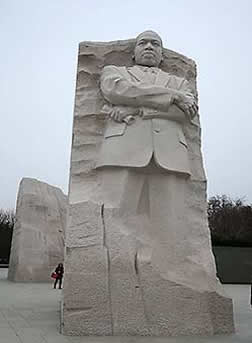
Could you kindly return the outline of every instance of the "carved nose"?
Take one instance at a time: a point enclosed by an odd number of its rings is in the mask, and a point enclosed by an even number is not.
[[[146,46],[146,49],[151,49],[152,51],[153,47],[152,44],[150,43],[152,42],[148,42]]]

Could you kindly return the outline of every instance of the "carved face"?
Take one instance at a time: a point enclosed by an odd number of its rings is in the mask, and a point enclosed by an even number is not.
[[[162,60],[162,41],[158,34],[152,31],[146,31],[142,33],[137,37],[137,39],[134,54],[135,61],[137,65],[141,65],[151,67],[158,67]]]

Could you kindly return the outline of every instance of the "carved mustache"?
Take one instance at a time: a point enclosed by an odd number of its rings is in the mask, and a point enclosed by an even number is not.
[[[156,57],[156,55],[154,51],[152,50],[151,50],[147,49],[149,50],[144,50],[141,55],[143,56],[147,54],[152,55],[154,57]]]

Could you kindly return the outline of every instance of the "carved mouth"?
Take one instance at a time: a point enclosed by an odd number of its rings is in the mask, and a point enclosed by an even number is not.
[[[150,55],[154,57],[155,57],[155,53],[152,51],[145,51],[144,50],[143,55]]]

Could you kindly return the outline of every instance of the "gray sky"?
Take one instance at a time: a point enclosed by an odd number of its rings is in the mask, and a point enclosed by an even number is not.
[[[131,38],[146,29],[156,30],[163,39],[165,47],[172,49],[194,59],[198,66],[198,81],[204,162],[208,178],[208,196],[219,194],[226,194],[232,197],[245,197],[248,202],[252,202],[252,168],[251,147],[252,101],[251,88],[252,70],[251,66],[252,56],[251,38],[252,30],[252,0],[233,0],[159,0],[153,1],[145,0],[109,0],[105,1],[65,0],[0,0],[0,34],[1,44],[0,67],[0,109],[1,113],[0,148],[0,208],[14,208],[18,184],[22,177],[33,177],[60,187],[67,193],[69,169],[74,93],[78,45],[80,41],[91,40],[106,41]]]

